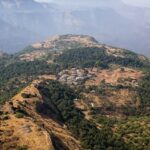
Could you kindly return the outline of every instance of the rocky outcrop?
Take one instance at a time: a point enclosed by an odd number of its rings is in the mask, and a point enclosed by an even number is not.
[[[41,48],[45,49],[58,50],[68,49],[76,47],[76,48],[79,47],[90,47],[98,45],[98,42],[92,37],[85,35],[73,35],[69,34],[71,35],[57,35],[50,38],[42,42],[36,43],[32,45],[33,48],[38,49],[43,49]]]

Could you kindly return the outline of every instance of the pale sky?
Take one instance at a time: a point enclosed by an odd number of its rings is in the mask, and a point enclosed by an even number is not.
[[[142,7],[150,7],[150,0],[121,0],[125,2],[125,3],[129,3],[128,4]],[[73,0],[36,0],[34,1],[45,2],[57,2],[62,3],[66,1],[75,1]],[[76,0],[76,2],[81,3],[85,2],[88,3],[86,2],[90,0]],[[91,0],[91,2],[95,2],[93,1],[97,2],[101,0],[99,0]]]
[[[144,7],[142,6],[146,7],[150,7],[150,0],[121,0],[129,4],[136,5],[134,6],[139,6]]]

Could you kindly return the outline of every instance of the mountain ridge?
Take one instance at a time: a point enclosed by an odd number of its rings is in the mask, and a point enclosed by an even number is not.
[[[125,49],[111,46],[98,42],[94,37],[86,35],[81,35],[67,34],[65,35],[56,35],[51,37],[44,41],[35,43],[26,48],[21,52],[18,53],[20,59],[26,60],[26,56],[27,54],[27,59],[28,61],[28,56],[33,58],[30,59],[33,60],[34,58],[34,53],[35,55],[35,59],[36,59],[38,54],[39,54],[39,58],[45,56],[43,55],[48,55],[49,52],[55,51],[60,52],[69,49],[79,48],[86,47],[90,47],[105,48],[107,53],[107,54],[112,55],[118,57],[126,57],[125,54],[126,53],[130,51]],[[138,54],[139,59],[144,60],[149,60],[149,58],[146,58],[144,55]],[[131,51],[133,53],[131,54],[137,54]]]

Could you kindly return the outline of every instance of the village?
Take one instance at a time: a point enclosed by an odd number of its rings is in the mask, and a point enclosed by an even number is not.
[[[93,76],[94,78],[94,73],[93,73],[87,69],[81,69],[73,68],[69,70],[66,70],[68,69],[62,71],[59,73],[57,78],[59,82],[60,81],[61,83],[65,83],[69,85],[79,85],[83,84],[86,80],[91,79]]]

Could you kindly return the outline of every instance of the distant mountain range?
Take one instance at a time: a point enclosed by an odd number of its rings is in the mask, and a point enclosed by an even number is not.
[[[105,0],[100,1],[97,7],[92,4],[90,8],[88,5],[84,6],[74,6],[69,3],[66,7],[62,4],[58,3],[39,3],[32,0],[1,0],[0,3],[0,48],[7,52],[14,52],[18,51],[22,49],[27,45],[44,39],[52,35],[57,34],[86,34],[91,35],[97,38],[100,42],[116,46],[127,48],[135,51],[139,53],[150,54],[150,49],[149,44],[150,34],[149,36],[150,26],[149,22],[150,10],[148,9],[138,8],[131,6],[125,4],[119,0],[114,2],[114,0],[104,1]]]

